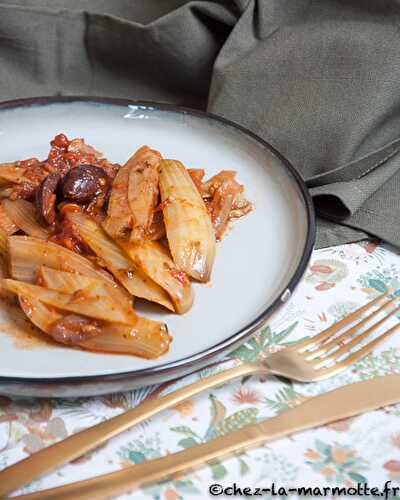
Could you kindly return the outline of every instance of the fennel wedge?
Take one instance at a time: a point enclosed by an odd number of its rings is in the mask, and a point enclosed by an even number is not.
[[[84,315],[96,319],[113,322],[128,324],[134,324],[136,320],[136,316],[133,311],[126,310],[101,291],[101,282],[99,282],[98,287],[89,287],[78,290],[73,293],[66,293],[53,290],[41,286],[10,279],[2,279],[3,286],[9,291],[18,295],[35,295],[41,301],[58,309]]]
[[[210,217],[204,202],[190,175],[181,162],[174,160],[161,160],[160,187],[164,219],[168,241],[174,261],[179,268],[198,281],[207,282],[210,278],[216,251],[216,241]]]
[[[11,218],[8,214],[3,205],[3,203],[9,200],[3,200],[0,204],[0,229],[8,235],[11,235],[15,233],[19,230],[19,228]]]
[[[91,351],[132,355],[140,356],[149,359],[154,359],[167,352],[171,339],[165,324],[137,316],[135,324],[131,326],[113,323],[103,323],[100,329],[100,333],[94,337],[84,340],[78,340],[75,345],[83,349]],[[29,293],[19,297],[20,306],[26,315],[35,326],[50,336],[52,336],[53,327],[54,323],[66,317],[66,313],[60,311],[48,306],[42,302],[35,296]]]
[[[26,236],[9,236],[7,242],[9,261],[10,274],[15,279],[32,283],[36,281],[38,267],[42,265],[69,272],[78,272],[87,276],[103,280],[115,286],[115,283],[111,275],[107,273],[95,266],[86,258],[60,245],[37,238]]]
[[[0,279],[9,277],[8,265],[7,246],[7,234],[0,228]],[[0,297],[7,299],[12,296],[3,286],[0,280]]]
[[[132,225],[132,218],[128,202],[129,164],[126,164],[120,168],[113,182],[108,205],[107,217],[103,222],[103,226],[112,238],[126,238],[129,236]]]
[[[67,217],[77,228],[82,238],[95,254],[103,260],[109,270],[122,285],[134,296],[142,298],[158,303],[171,310],[175,310],[167,293],[156,283],[140,269],[136,267],[134,263],[118,246],[91,217],[79,212],[72,211],[67,213]]]
[[[138,242],[144,240],[146,234],[149,230],[152,222],[154,210],[157,204],[159,189],[159,167],[161,156],[159,152],[143,146],[133,156],[128,162],[129,170],[128,201],[132,216],[132,231],[130,237],[131,241]]]
[[[9,217],[18,228],[28,235],[42,239],[48,239],[51,233],[42,225],[38,221],[34,204],[22,199],[18,199],[13,201],[6,199],[2,201],[2,206]]]
[[[42,265],[38,270],[37,277],[37,284],[53,290],[69,294],[75,294],[87,292],[90,296],[94,296],[98,295],[100,298],[104,297],[109,300],[125,315],[127,324],[131,324],[136,318],[132,305],[132,301],[124,294],[120,290],[118,285],[114,286],[103,281],[96,279],[90,278],[79,273],[74,273],[57,270]]]
[[[121,242],[120,245],[129,256],[138,268],[143,270],[146,274],[163,288],[167,292],[173,303],[176,311],[181,314],[185,313],[191,308],[193,301],[193,293],[191,284],[186,273],[177,268],[171,257],[167,248],[157,241],[146,241],[140,244],[128,242]]]

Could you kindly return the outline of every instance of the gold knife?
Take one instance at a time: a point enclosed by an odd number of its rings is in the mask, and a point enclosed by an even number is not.
[[[323,425],[330,422],[350,417],[385,406],[400,402],[400,375],[390,375],[348,385],[312,398],[280,415],[256,424],[246,426],[239,430],[205,443],[164,457],[128,467],[119,471],[90,479],[13,498],[36,500],[78,500],[106,499],[154,482],[170,478],[178,473],[188,472],[194,468],[202,465],[206,462],[261,445],[266,442],[300,431]]]

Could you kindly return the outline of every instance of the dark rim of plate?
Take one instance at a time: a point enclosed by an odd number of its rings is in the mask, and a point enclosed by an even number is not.
[[[280,160],[295,183],[303,198],[307,215],[307,231],[306,240],[301,258],[297,268],[288,283],[283,287],[278,297],[256,318],[243,328],[233,334],[228,338],[212,347],[182,359],[154,367],[137,370],[107,374],[80,376],[37,378],[0,376],[0,384],[30,384],[39,385],[59,383],[76,384],[87,382],[107,382],[154,375],[173,375],[176,371],[178,377],[180,369],[193,367],[194,372],[198,363],[203,362],[218,356],[218,354],[229,351],[230,346],[234,347],[264,326],[268,319],[290,296],[304,275],[315,243],[316,225],[313,204],[310,194],[303,180],[291,163],[266,141],[247,129],[235,123],[220,116],[207,112],[175,105],[149,101],[91,96],[46,96],[48,97],[25,98],[0,102],[0,111],[7,109],[44,105],[59,103],[86,102],[122,106],[137,106],[146,109],[166,111],[191,115],[203,119],[211,119],[231,128],[254,140],[270,151]]]

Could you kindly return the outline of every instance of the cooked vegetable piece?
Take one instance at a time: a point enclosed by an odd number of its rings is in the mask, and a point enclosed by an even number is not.
[[[163,323],[141,317],[137,317],[137,323],[132,327],[120,324],[104,324],[101,335],[88,340],[80,346],[95,351],[120,353],[123,354],[132,354],[149,359],[157,358],[168,351],[172,339],[168,332],[167,326]]]
[[[70,272],[78,272],[87,276],[102,280],[114,285],[116,285],[111,275],[96,267],[87,259],[80,255],[54,243],[45,241],[37,238],[25,236],[9,236],[8,241],[9,264],[11,276],[15,279],[33,283],[36,279],[38,267],[45,265],[53,268]]]
[[[141,270],[136,268],[133,262],[118,246],[115,242],[111,240],[99,225],[90,217],[82,213],[76,212],[68,212],[67,217],[78,229],[82,238],[95,254],[103,260],[110,271],[132,295],[143,298],[160,304],[173,311],[174,308],[168,295],[163,289]]]
[[[126,317],[126,322],[130,324],[136,317],[131,301],[122,293],[118,285],[113,286],[100,280],[85,276],[79,273],[73,272],[67,272],[53,269],[46,266],[41,266],[38,271],[37,284],[47,288],[65,293],[76,293],[82,290],[90,290],[91,295],[95,294],[113,301],[115,307],[119,308]]]
[[[6,289],[18,295],[34,295],[43,302],[51,306],[64,310],[102,320],[127,324],[134,324],[137,318],[133,312],[130,314],[122,308],[117,306],[113,300],[105,295],[101,288],[101,282],[98,286],[88,287],[71,294],[60,292],[36,285],[11,279],[4,279],[3,284]]]
[[[0,279],[9,277],[7,257],[7,235],[4,231],[0,229]],[[10,298],[11,294],[10,296],[9,292],[4,288],[0,282],[0,297],[5,298]]]
[[[0,198],[8,198],[12,195],[13,189],[13,187],[8,186],[10,185],[0,186]]]
[[[52,268],[42,264],[37,271],[37,284],[48,288],[66,293],[73,293],[79,290],[99,284],[103,284],[104,286],[101,291],[108,296],[114,296],[118,300],[123,300],[130,305],[128,298],[115,293],[118,284],[113,286],[96,278],[89,277],[77,272],[71,271],[64,271]]]
[[[159,165],[161,157],[160,153],[145,146],[139,149],[127,163],[129,170],[128,200],[132,216],[132,230],[130,238],[133,242],[143,241],[147,232],[151,225],[153,217],[153,212],[157,204],[159,191],[158,183],[159,181]]]
[[[13,201],[9,200],[3,200],[2,205],[7,214],[17,227],[25,233],[31,236],[46,240],[50,235],[49,231],[38,222],[36,215],[36,207],[31,203],[22,199],[18,199]]]
[[[101,333],[101,327],[102,323],[97,320],[80,315],[64,313],[46,305],[33,295],[23,296],[19,295],[19,302],[22,309],[26,315],[36,327],[43,331],[59,343],[76,346]]]
[[[108,206],[107,217],[103,222],[103,226],[109,235],[114,239],[127,238],[130,233],[132,225],[132,217],[128,201],[129,166],[129,160],[128,163],[121,167],[115,177],[112,186]]]
[[[85,143],[84,139],[80,138],[76,138],[69,141],[67,149],[69,153],[79,153],[86,156],[93,156],[97,160],[101,159],[104,156],[102,152],[98,151],[90,145]]]
[[[159,322],[138,317],[134,326],[112,323],[114,324],[103,323],[99,334],[92,338],[78,341],[77,345],[82,348],[93,351],[136,355],[150,359],[158,357],[167,351],[171,340],[165,325]],[[34,325],[46,333],[50,335],[55,322],[65,318],[67,314],[61,312],[44,304],[33,295],[19,296],[21,308]]]
[[[201,194],[202,192],[202,178],[203,180],[205,174],[205,170],[203,169],[187,169],[189,174],[191,177],[196,187]]]
[[[9,276],[8,268],[7,249],[7,237],[6,233],[2,230],[0,228],[0,278],[4,278]]]
[[[207,181],[202,183],[201,187],[203,198],[212,197],[216,189],[225,181],[234,180],[236,175],[236,171],[228,170],[222,170],[217,174],[213,176]]]
[[[210,217],[203,200],[186,169],[179,161],[171,160],[161,160],[160,188],[166,233],[173,258],[178,267],[197,280],[204,282],[209,281],[215,256],[215,237]]]
[[[107,213],[107,217],[103,223],[103,227],[113,239],[128,239],[133,228],[133,238],[142,238],[144,230],[148,229],[151,224],[153,210],[157,202],[158,190],[158,172],[156,168],[161,157],[159,153],[144,145],[136,152],[118,172],[113,183]]]
[[[219,241],[227,227],[230,218],[230,214],[236,198],[242,189],[242,186],[234,180],[224,180],[215,191],[209,207],[216,237]]]
[[[0,163],[0,183],[13,183],[17,184],[28,181],[24,174],[26,169],[13,163]]]
[[[151,224],[146,234],[146,239],[153,241],[163,238],[166,234],[165,226],[164,222],[163,215],[161,208],[155,211],[153,215],[153,219]]]
[[[98,160],[97,163],[100,167],[104,169],[104,170],[107,174],[110,180],[113,180],[120,169],[121,167],[122,166],[117,163],[112,163],[103,157],[102,159]]]
[[[37,327],[44,332],[49,334],[51,325],[54,322],[64,317],[65,313],[48,306],[43,303],[33,294],[31,290],[26,290],[26,295],[18,295],[20,305],[25,314],[32,322]]]
[[[121,246],[129,256],[138,268],[142,270],[164,289],[169,295],[174,305],[176,312],[181,314],[186,312],[191,308],[193,301],[193,294],[191,284],[186,273],[178,269],[174,263],[167,249],[161,243],[154,241],[146,241],[140,244],[128,242],[120,242]]]
[[[6,259],[7,251],[7,235],[1,228],[0,230],[0,259]]]
[[[0,204],[0,228],[5,234],[9,235],[13,234],[19,230],[18,226],[13,221],[8,214],[3,205],[7,200],[3,200]]]
[[[235,199],[230,214],[230,219],[236,219],[241,217],[247,214],[252,211],[253,207],[252,203],[245,198],[242,190],[242,192],[238,193],[238,194]]]

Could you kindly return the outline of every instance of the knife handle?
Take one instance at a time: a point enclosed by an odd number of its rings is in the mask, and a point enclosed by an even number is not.
[[[366,411],[370,411],[400,401],[400,375],[390,375],[349,385],[312,398],[302,404],[276,417],[271,418],[261,423],[248,425],[237,431],[211,441],[164,457],[128,467],[119,471],[63,486],[40,491],[36,493],[20,496],[14,498],[29,500],[78,500],[106,499],[144,485],[169,478],[178,473],[187,472],[211,460],[231,455],[293,433],[326,424],[336,420],[351,417]]]
[[[55,444],[43,449],[0,472],[0,498],[28,483],[49,471],[80,456],[97,447],[111,438],[158,413],[177,404],[182,401],[206,390],[217,386],[237,378],[267,371],[261,364],[241,363],[241,364],[183,387],[160,398],[147,400],[136,407],[106,421],[74,434]]]

